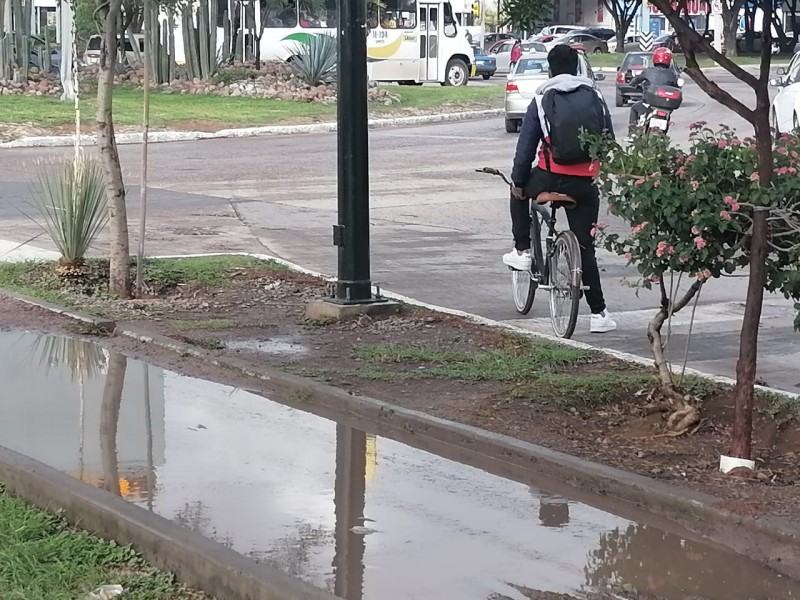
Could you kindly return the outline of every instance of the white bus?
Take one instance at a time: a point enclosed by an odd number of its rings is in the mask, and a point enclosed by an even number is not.
[[[379,82],[398,82],[405,84],[438,83],[451,86],[464,86],[475,72],[474,54],[463,26],[457,24],[450,2],[441,0],[386,0],[379,5],[369,4],[368,12],[367,60],[371,80]],[[245,20],[245,40],[253,40],[254,15],[258,14],[265,27],[261,41],[261,60],[289,60],[297,52],[297,48],[312,36],[322,34],[336,36],[337,0],[284,0],[280,3],[270,0],[254,0],[254,11]],[[175,33],[176,59],[178,63],[184,62],[182,33],[179,27]],[[219,0],[219,15],[227,8],[228,1]],[[221,46],[224,30],[219,26],[217,39]]]

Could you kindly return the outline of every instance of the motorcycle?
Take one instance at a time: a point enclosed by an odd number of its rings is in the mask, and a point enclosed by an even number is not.
[[[646,110],[640,117],[637,124],[647,135],[652,131],[659,131],[666,135],[668,133],[671,120],[671,114],[680,107],[683,98],[682,93],[684,82],[683,78],[678,78],[677,87],[660,85],[656,86],[651,85],[643,95],[643,104]]]

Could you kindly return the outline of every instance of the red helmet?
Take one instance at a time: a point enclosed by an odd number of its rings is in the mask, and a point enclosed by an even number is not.
[[[654,65],[670,66],[672,59],[672,52],[668,48],[664,47],[658,47],[654,52],[653,57],[653,61]]]

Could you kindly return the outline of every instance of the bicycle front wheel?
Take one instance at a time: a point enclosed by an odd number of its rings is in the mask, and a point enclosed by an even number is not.
[[[556,336],[568,339],[573,335],[577,322],[581,292],[582,272],[582,267],[579,244],[575,235],[570,231],[565,231],[558,234],[554,243],[553,250],[550,260],[550,312],[552,328]]]
[[[541,235],[543,219],[539,213],[533,212],[530,232],[531,238],[531,250],[532,264],[531,271],[520,271],[512,270],[512,295],[516,310],[523,315],[527,315],[531,309],[534,302],[538,281],[533,274],[542,273],[543,261]]]

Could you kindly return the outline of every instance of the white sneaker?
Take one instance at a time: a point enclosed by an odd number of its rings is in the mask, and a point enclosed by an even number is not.
[[[590,333],[604,333],[616,330],[617,328],[617,324],[611,317],[607,310],[599,314],[592,314],[591,316]]]
[[[530,251],[524,251],[520,252],[513,248],[511,251],[503,255],[503,263],[515,270],[524,271],[528,271],[531,269],[532,261]]]

